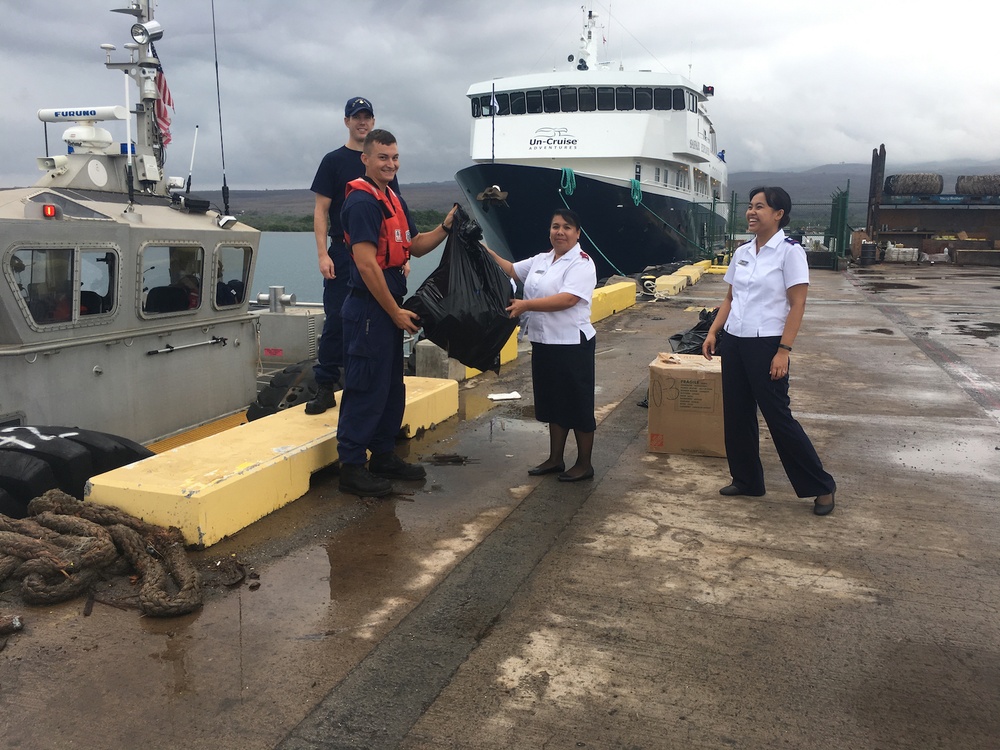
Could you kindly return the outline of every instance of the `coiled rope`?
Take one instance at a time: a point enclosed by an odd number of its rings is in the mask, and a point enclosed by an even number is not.
[[[635,179],[630,180],[631,195],[634,205],[639,206],[642,202],[642,194],[641,185],[639,181]]]
[[[183,537],[179,529],[154,526],[119,510],[76,499],[58,490],[51,490],[28,503],[29,519],[12,519],[0,514],[0,586],[9,580],[20,581],[20,596],[27,604],[49,604],[70,599],[87,592],[93,584],[107,576],[126,574],[130,569],[140,574],[139,608],[145,615],[161,617],[186,614],[201,606],[203,599],[200,576],[186,556]]]
[[[574,171],[570,168],[563,168],[561,171],[561,179],[560,183],[562,191],[567,195],[573,195],[576,188],[576,181]]]

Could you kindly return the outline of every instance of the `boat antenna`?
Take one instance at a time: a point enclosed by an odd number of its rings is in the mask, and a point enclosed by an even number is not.
[[[189,169],[189,173],[186,184],[185,193],[189,195],[191,185],[196,146],[199,126],[196,124],[192,148],[191,159]]]
[[[134,209],[134,183],[132,137],[131,132],[130,88],[131,80],[128,74],[125,75],[125,108],[128,115],[126,119],[126,181],[128,192],[129,204],[124,211],[128,212]],[[130,43],[124,46],[129,50],[131,60],[135,60],[135,50],[139,46]],[[110,59],[110,53],[108,55]]]
[[[223,127],[221,105],[221,92],[219,78],[219,70],[217,46],[216,21],[215,10],[215,0],[211,1],[213,36],[213,44],[215,60],[215,67],[217,90],[217,104],[219,117],[220,139],[221,158],[223,177],[222,194],[224,206],[224,210],[223,215],[228,217],[230,213],[229,202],[229,191],[226,179],[226,171],[224,149]]]

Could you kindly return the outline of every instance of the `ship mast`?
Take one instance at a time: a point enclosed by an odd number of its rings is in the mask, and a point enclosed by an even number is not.
[[[161,170],[164,163],[164,147],[161,134],[156,119],[156,101],[161,99],[156,80],[160,65],[154,53],[153,43],[164,35],[161,25],[153,19],[152,0],[135,0],[126,8],[112,11],[134,16],[136,20],[131,29],[134,44],[125,45],[130,51],[130,60],[126,62],[111,62],[109,53],[105,65],[109,69],[122,71],[134,81],[139,91],[139,96],[133,113],[136,117],[136,127],[134,153],[136,176],[143,190],[163,195],[167,195],[167,182],[163,179]]]

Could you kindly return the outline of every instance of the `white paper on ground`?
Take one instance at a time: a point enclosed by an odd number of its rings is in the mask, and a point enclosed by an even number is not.
[[[513,400],[520,399],[521,395],[516,391],[513,391],[509,393],[504,393],[488,394],[488,398],[495,401],[506,400]]]

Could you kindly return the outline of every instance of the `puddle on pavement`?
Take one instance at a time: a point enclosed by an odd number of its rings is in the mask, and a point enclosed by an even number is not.
[[[925,287],[920,285],[904,283],[882,282],[869,282],[865,281],[865,287],[868,291],[879,292],[891,290],[912,289],[924,289]]]
[[[969,325],[962,323],[957,326],[958,329],[957,334],[984,340],[1000,335],[1000,323],[982,322]]]

